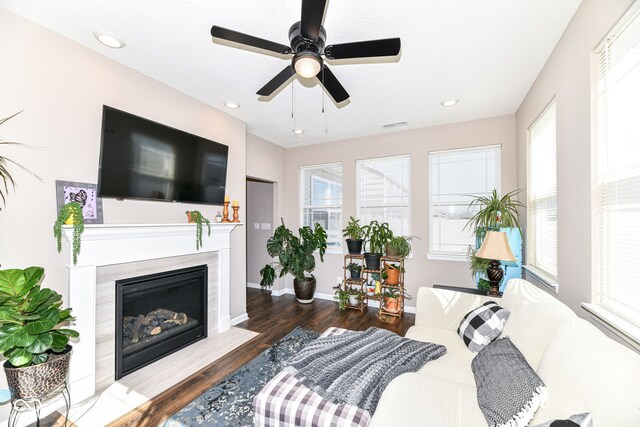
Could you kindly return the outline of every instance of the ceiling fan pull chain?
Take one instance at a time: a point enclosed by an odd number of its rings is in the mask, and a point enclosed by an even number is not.
[[[294,119],[294,86],[295,80],[293,80],[291,86],[291,118]],[[294,124],[295,126],[295,121]]]

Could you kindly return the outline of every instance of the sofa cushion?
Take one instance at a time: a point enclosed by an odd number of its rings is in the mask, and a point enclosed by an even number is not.
[[[369,427],[387,427],[391,426],[414,427],[435,426],[458,427],[486,427],[487,425],[477,403],[475,386],[462,384],[413,373],[406,373],[394,379],[384,391]]]
[[[610,339],[589,322],[576,317],[563,324],[558,330],[549,344],[540,362],[537,372],[548,387],[548,400],[545,406],[538,411],[532,424],[538,424],[553,419],[563,419],[573,414],[588,412],[593,415],[593,425],[597,427],[640,426],[640,357],[637,353]]]
[[[502,336],[509,336],[511,340],[523,354],[533,369],[537,369],[539,362],[546,347],[559,326],[566,320],[576,318],[575,313],[547,292],[522,279],[511,279],[507,285],[500,305],[511,312],[510,316],[503,331]]]
[[[465,344],[471,351],[478,352],[500,335],[509,316],[509,311],[502,308],[494,301],[489,301],[472,310],[463,317],[457,331]]]

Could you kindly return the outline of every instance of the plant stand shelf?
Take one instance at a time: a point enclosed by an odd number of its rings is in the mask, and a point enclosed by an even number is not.
[[[345,291],[350,288],[356,288],[360,293],[360,299],[359,304],[355,305],[347,304],[347,308],[359,310],[362,314],[368,306],[369,300],[380,301],[379,316],[385,315],[402,317],[404,313],[404,298],[398,298],[398,310],[388,309],[385,302],[384,292],[397,293],[400,295],[404,295],[404,258],[392,256],[382,256],[379,269],[365,269],[364,255],[358,254],[345,254],[343,264],[343,273],[344,277],[342,285]],[[398,283],[391,284],[387,283],[387,279],[383,279],[383,274],[388,265],[395,264],[399,270],[399,278]],[[352,263],[358,264],[362,266],[359,278],[351,278],[350,270],[346,267]],[[371,294],[365,290],[375,282],[380,282],[374,287],[380,292]]]

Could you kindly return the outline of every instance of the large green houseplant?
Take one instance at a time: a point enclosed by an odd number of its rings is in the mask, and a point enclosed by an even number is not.
[[[25,269],[14,269],[0,270],[0,351],[7,360],[4,365],[10,390],[13,398],[21,398],[41,396],[60,385],[66,380],[70,355],[69,339],[80,336],[75,330],[59,326],[73,320],[70,308],[62,309],[62,296],[51,289],[40,287],[44,271],[43,267],[30,267]]]
[[[524,208],[524,204],[515,197],[524,190],[522,189],[517,189],[500,196],[494,188],[490,196],[479,196],[474,198],[469,205],[469,209],[479,209],[469,220],[463,229],[472,229],[476,239],[476,247],[479,247],[482,242],[487,231],[498,231],[504,228],[516,228],[522,237],[522,229],[519,222],[519,209]],[[467,253],[467,259],[470,265],[471,276],[477,279],[477,285],[480,290],[488,290],[489,283],[486,277],[486,271],[490,260],[483,259],[476,256],[476,250],[471,246]]]
[[[266,287],[272,286],[279,269],[279,278],[291,273],[294,278],[294,290],[299,303],[311,303],[314,297],[316,282],[314,275],[306,275],[315,269],[315,258],[314,253],[316,249],[322,262],[327,246],[327,233],[317,222],[313,229],[309,226],[305,226],[299,229],[299,237],[294,235],[292,231],[288,229],[282,220],[282,224],[277,228],[267,242],[267,252],[272,257],[277,257],[278,261],[266,265],[260,272],[262,277],[261,286]]]
[[[3,206],[6,205],[6,198],[9,188],[9,184],[15,188],[15,181],[9,169],[9,164],[12,164],[22,169],[30,174],[37,179],[42,182],[42,178],[35,174],[25,167],[18,163],[0,154],[0,180],[2,181],[2,185],[0,185],[0,197],[3,203]],[[0,145],[15,145],[30,148],[38,148],[13,141],[6,140],[0,137]],[[1,125],[21,113],[21,111],[10,116],[0,119],[0,125]]]

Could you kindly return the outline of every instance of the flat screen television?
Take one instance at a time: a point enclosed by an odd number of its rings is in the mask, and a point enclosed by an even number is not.
[[[105,105],[103,111],[102,133],[98,189],[98,197],[126,199],[124,198],[221,205],[224,201],[228,155],[228,146],[121,111]]]

